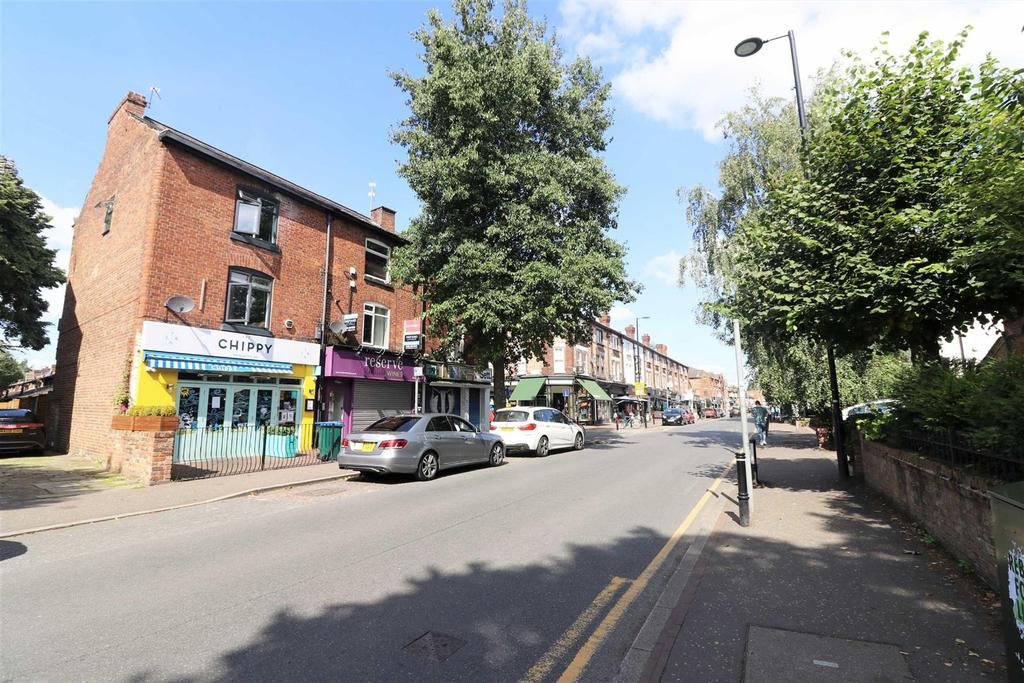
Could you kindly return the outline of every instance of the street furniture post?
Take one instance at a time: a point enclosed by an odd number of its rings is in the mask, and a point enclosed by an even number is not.
[[[739,518],[741,527],[749,527],[751,522],[750,515],[750,495],[748,473],[747,467],[748,463],[746,455],[743,449],[735,452],[737,468],[738,492]]]

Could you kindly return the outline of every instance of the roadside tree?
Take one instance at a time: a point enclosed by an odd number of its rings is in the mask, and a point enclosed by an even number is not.
[[[937,356],[939,339],[988,315],[998,318],[1017,317],[1024,295],[1024,215],[1019,187],[1024,174],[1024,81],[1021,72],[1002,68],[991,58],[974,68],[956,65],[966,31],[953,43],[931,42],[923,33],[906,55],[893,55],[882,46],[871,65],[855,60],[845,73],[818,88],[816,116],[805,155],[808,174],[773,189],[757,220],[736,235],[734,286],[726,293],[724,309],[753,322],[766,336],[792,334],[821,340],[847,352],[878,346],[889,349],[908,348],[918,357]]]
[[[26,347],[37,351],[48,344],[46,325],[41,319],[49,307],[42,295],[42,290],[60,285],[65,279],[64,272],[54,264],[56,252],[46,246],[43,231],[50,227],[50,218],[43,213],[39,196],[32,190],[24,185],[13,162],[0,155],[0,348]]]
[[[428,307],[429,330],[451,349],[464,342],[468,360],[493,363],[496,406],[504,405],[504,369],[521,357],[538,355],[555,336],[578,342],[589,334],[591,321],[617,301],[630,301],[639,287],[625,276],[624,247],[608,235],[617,225],[617,202],[623,192],[601,158],[612,117],[607,104],[610,87],[584,57],[565,64],[559,44],[543,24],[529,18],[524,1],[507,0],[500,17],[495,17],[493,0],[455,0],[451,24],[433,9],[414,38],[422,45],[423,76],[393,73],[394,82],[407,94],[410,113],[392,136],[409,154],[398,170],[420,198],[421,211],[404,234],[411,243],[395,253],[393,272],[399,280],[418,286]]]

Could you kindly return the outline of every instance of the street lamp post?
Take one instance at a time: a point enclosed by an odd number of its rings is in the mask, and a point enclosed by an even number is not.
[[[794,32],[790,30],[787,34],[764,40],[756,37],[748,38],[742,41],[735,47],[734,52],[738,57],[748,57],[759,51],[766,43],[783,38],[788,38],[792,62],[798,118],[802,142],[806,147],[808,125],[799,70]],[[844,480],[849,478],[849,473],[840,403],[834,348],[830,342],[827,346],[827,355],[831,400],[833,431],[837,454],[839,479]]]

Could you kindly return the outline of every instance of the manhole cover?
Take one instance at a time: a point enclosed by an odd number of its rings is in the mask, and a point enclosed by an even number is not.
[[[408,652],[436,662],[443,662],[465,645],[465,641],[459,639],[454,636],[428,631],[402,648]]]
[[[814,634],[752,626],[748,636],[744,681],[750,683],[785,681],[795,683],[837,682],[848,683],[876,683],[905,682],[915,680],[899,651],[898,646],[872,642],[828,637]]]

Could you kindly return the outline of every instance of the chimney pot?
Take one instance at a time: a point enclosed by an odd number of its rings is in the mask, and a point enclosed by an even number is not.
[[[610,325],[610,315],[609,313],[605,313],[600,316],[599,315],[599,320],[602,324],[606,325]]]
[[[372,221],[381,227],[393,233],[396,232],[395,223],[396,212],[391,208],[380,206],[371,210],[371,217]]]
[[[633,325],[628,325],[625,328],[626,335],[635,340],[636,336],[636,329]]]
[[[646,334],[642,335],[642,341],[645,346],[650,346],[650,336],[649,334]]]
[[[123,111],[137,116],[141,118],[145,115],[145,110],[147,103],[146,98],[142,95],[133,91],[129,91],[115,109],[108,120],[108,125],[112,122],[119,112]]]

